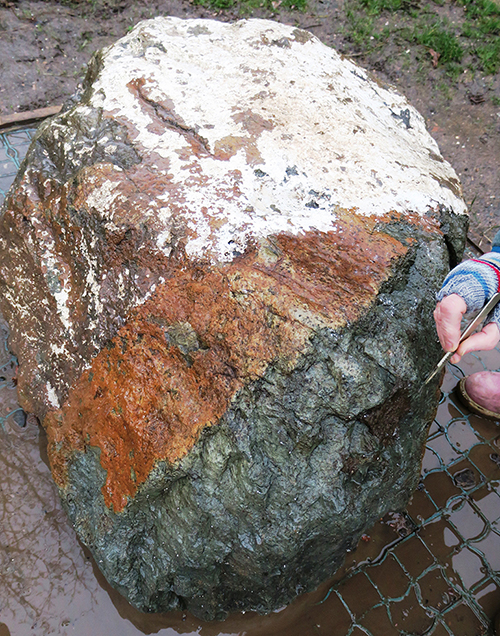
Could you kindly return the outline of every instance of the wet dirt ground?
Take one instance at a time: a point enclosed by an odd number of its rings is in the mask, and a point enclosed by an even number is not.
[[[368,55],[363,55],[350,40],[346,28],[346,0],[309,0],[307,11],[283,10],[278,0],[271,3],[277,10],[256,9],[249,17],[265,17],[308,29],[325,42],[370,70],[380,82],[393,84],[424,116],[429,131],[439,144],[442,154],[454,167],[462,181],[465,200],[471,208],[470,238],[487,251],[493,234],[500,225],[500,177],[497,168],[500,155],[500,105],[500,75],[485,76],[466,68],[456,80],[450,80],[444,67],[434,68],[428,51],[390,41]],[[72,94],[85,74],[86,66],[93,52],[115,41],[142,19],[163,15],[210,18],[228,21],[240,17],[234,10],[216,12],[200,6],[189,0],[82,0],[62,3],[51,0],[0,0],[0,118],[20,112],[60,104]],[[450,21],[459,18],[460,6],[446,0],[442,5],[442,11]]]

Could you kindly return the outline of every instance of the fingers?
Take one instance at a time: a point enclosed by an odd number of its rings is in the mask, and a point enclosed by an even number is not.
[[[454,355],[450,361],[453,363],[457,363],[463,355],[472,351],[493,349],[497,345],[500,340],[500,331],[496,323],[488,323],[481,331],[474,334],[462,342]]]
[[[456,353],[452,356],[451,361],[453,364],[459,362],[462,356],[471,351],[484,350],[489,350],[494,348],[500,340],[500,330],[496,323],[487,323],[480,332],[474,334],[459,344],[461,334],[460,332],[461,320],[467,309],[466,302],[460,297],[456,293],[446,297],[438,303],[434,312],[434,316],[437,332],[442,346],[445,351],[454,351],[456,348]]]
[[[442,346],[445,351],[454,351],[458,346],[460,338],[460,326],[462,318],[467,309],[467,306],[464,300],[456,294],[451,295],[446,297],[438,303],[434,312],[434,316],[437,332]]]

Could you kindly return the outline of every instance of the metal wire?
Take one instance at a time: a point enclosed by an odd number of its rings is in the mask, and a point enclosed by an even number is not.
[[[31,128],[27,128],[8,132],[0,133],[0,205],[2,204],[7,192],[15,177],[28,148],[34,133],[35,129]]]
[[[420,500],[402,516],[410,523],[400,526],[409,531],[394,542],[370,563],[362,562],[330,589],[322,603],[335,593],[349,614],[352,623],[345,636],[361,633],[370,636],[387,636],[391,633],[417,636],[441,634],[472,636],[489,633],[491,618],[480,601],[484,596],[497,594],[500,587],[500,463],[500,429],[498,424],[471,415],[453,398],[452,391],[443,391],[439,409],[429,434],[421,479],[416,494]],[[376,601],[360,613],[355,606],[360,599],[349,600],[344,597],[343,590],[355,578],[358,589],[365,590],[364,576],[377,595]],[[387,620],[395,632],[372,631],[366,624],[371,613],[378,608],[386,612]],[[449,365],[442,386],[452,386],[465,375],[460,365]],[[398,592],[387,594],[381,587],[381,582],[394,576],[395,563],[398,567]],[[470,354],[466,372],[487,369],[481,355]],[[401,613],[396,606],[413,595],[417,602],[407,603],[407,626],[401,625]],[[410,555],[427,562],[424,568],[415,567]],[[494,353],[500,362],[500,349]],[[459,631],[461,622],[467,631]],[[412,623],[419,622],[418,630]],[[418,608],[424,612],[427,622]]]

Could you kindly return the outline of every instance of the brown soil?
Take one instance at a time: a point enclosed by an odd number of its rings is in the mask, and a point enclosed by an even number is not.
[[[425,117],[429,131],[439,144],[442,154],[454,167],[462,181],[465,200],[471,208],[470,237],[486,251],[500,222],[500,179],[497,169],[500,152],[500,105],[500,77],[484,76],[465,70],[455,83],[447,76],[444,67],[433,68],[430,52],[420,48],[405,49],[394,41],[368,56],[362,55],[349,41],[345,33],[345,16],[343,0],[310,0],[308,12],[259,9],[251,17],[264,17],[299,26],[312,32],[322,40],[367,68],[381,81],[395,85]],[[162,15],[213,18],[226,21],[239,19],[236,10],[215,12],[186,0],[92,0],[62,4],[52,0],[0,0],[0,116],[60,104],[73,93],[85,74],[86,66],[93,52],[111,43],[123,35],[140,20]],[[451,3],[445,3],[443,10],[449,19],[459,8]]]
[[[393,41],[368,56],[362,55],[349,41],[345,33],[345,16],[343,0],[310,0],[308,12],[256,10],[251,17],[264,17],[299,26],[312,32],[322,40],[367,68],[381,81],[395,85],[425,117],[429,131],[439,144],[442,154],[454,167],[462,181],[465,200],[471,208],[470,237],[486,251],[500,222],[500,180],[497,169],[500,152],[500,105],[500,77],[484,76],[465,70],[455,83],[447,76],[444,67],[433,68],[430,51],[405,48]],[[140,20],[162,15],[209,18],[230,21],[239,17],[235,10],[215,12],[186,0],[92,0],[62,4],[55,1],[19,0],[0,0],[0,116],[60,104],[73,93],[85,74],[86,66],[93,52],[111,43],[123,35]],[[443,10],[449,19],[459,8],[452,3],[445,3]]]

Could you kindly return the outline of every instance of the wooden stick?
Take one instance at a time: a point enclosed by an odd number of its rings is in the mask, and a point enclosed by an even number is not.
[[[61,105],[56,105],[31,111],[21,112],[6,116],[0,116],[0,130],[15,126],[21,126],[36,122],[58,113],[62,107]]]

